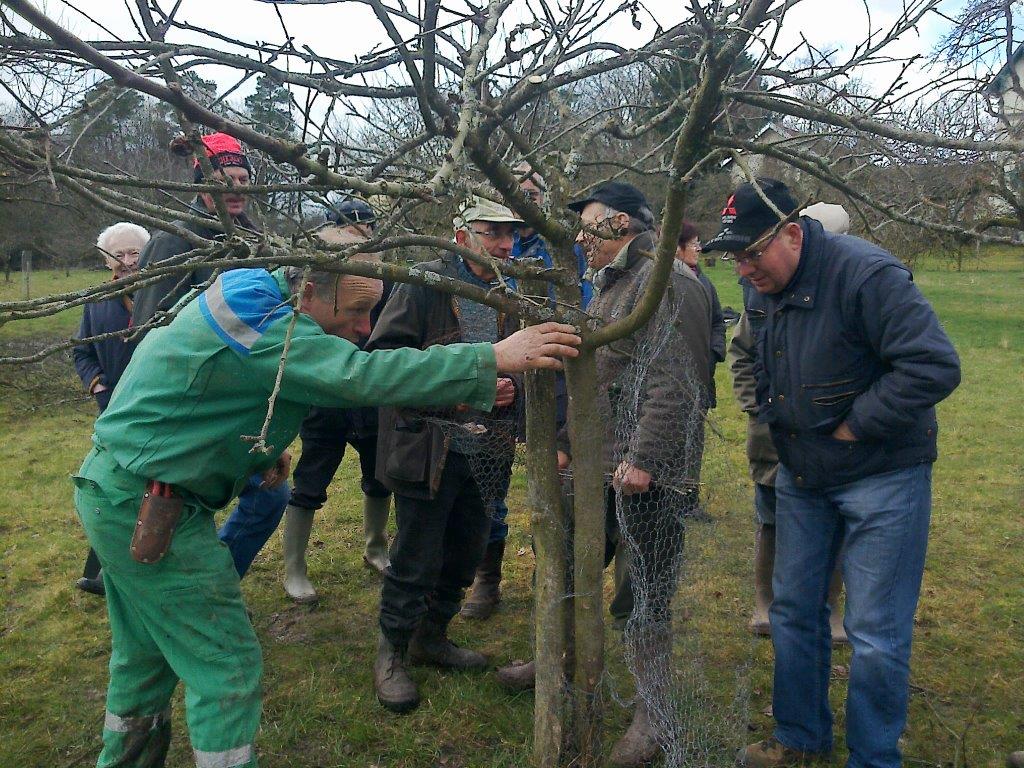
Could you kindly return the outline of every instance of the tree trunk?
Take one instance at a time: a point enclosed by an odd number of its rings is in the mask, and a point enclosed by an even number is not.
[[[536,556],[535,615],[536,640],[535,645],[536,679],[534,725],[534,764],[539,768],[558,768],[565,760],[570,707],[566,697],[566,660],[570,657],[569,644],[571,599],[567,582],[567,539],[571,526],[562,503],[556,460],[556,408],[555,375],[549,371],[539,371],[526,374],[528,495]]]
[[[602,585],[605,532],[604,527],[603,428],[596,405],[597,392],[595,351],[588,347],[575,360],[567,361],[567,377],[569,396],[569,421],[573,455],[574,513],[573,571],[574,575],[574,644],[575,662],[574,739],[578,761],[574,764],[585,768],[598,765],[601,757],[601,707],[599,687],[603,672],[604,631],[602,609]]]

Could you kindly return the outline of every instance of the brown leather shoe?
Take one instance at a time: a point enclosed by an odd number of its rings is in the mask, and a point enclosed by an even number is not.
[[[373,669],[375,690],[379,703],[385,708],[397,713],[406,713],[416,708],[421,701],[416,684],[408,674],[403,662],[403,651],[389,642],[386,638],[382,637],[379,642],[378,653]]]
[[[412,664],[437,666],[444,669],[467,670],[481,670],[486,668],[488,664],[487,656],[479,652],[457,646],[447,636],[445,628],[425,618],[416,629],[409,643],[409,657]]]
[[[742,768],[783,768],[789,766],[804,766],[829,759],[829,753],[805,752],[787,747],[772,737],[743,748],[738,752],[736,760],[738,766]]]
[[[535,661],[523,662],[519,661],[498,669],[496,675],[498,682],[511,691],[517,691],[532,690],[535,686]]]
[[[505,546],[504,540],[488,544],[483,558],[476,572],[474,582],[460,612],[462,617],[477,620],[485,620],[491,617],[497,608],[501,598],[500,584],[502,579],[502,563]]]
[[[662,751],[651,724],[646,705],[642,701],[638,701],[631,724],[625,733],[613,747],[610,757],[611,764],[617,768],[636,768],[647,765],[660,755]]]

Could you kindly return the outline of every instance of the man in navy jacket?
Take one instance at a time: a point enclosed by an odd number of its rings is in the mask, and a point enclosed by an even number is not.
[[[781,461],[777,481],[777,536],[771,626],[775,655],[773,709],[776,725],[773,737],[742,749],[739,764],[759,768],[796,764],[830,753],[832,746],[832,717],[828,700],[831,645],[826,593],[838,552],[847,594],[845,625],[852,648],[846,716],[850,768],[896,768],[902,762],[898,742],[906,720],[912,629],[924,564],[930,512],[931,466],[937,456],[935,405],[951,393],[961,381],[959,359],[931,307],[914,284],[909,270],[891,254],[857,237],[827,233],[816,220],[798,216],[798,205],[783,183],[761,178],[756,185],[744,184],[730,197],[722,216],[722,230],[704,249],[727,251],[738,271],[766,301],[766,319],[758,339],[757,394],[759,419],[768,424]]]
[[[123,334],[78,344],[72,351],[76,371],[85,389],[95,399],[100,414],[105,410],[115,387],[128,364],[136,343]],[[140,253],[150,239],[148,231],[134,223],[120,222],[108,227],[99,235],[96,246],[115,280],[125,277],[137,271]],[[86,339],[126,331],[130,326],[132,307],[131,295],[119,295],[85,306],[77,338]],[[77,580],[76,587],[86,592],[101,595],[105,593],[100,564],[95,552],[90,548],[82,577]]]

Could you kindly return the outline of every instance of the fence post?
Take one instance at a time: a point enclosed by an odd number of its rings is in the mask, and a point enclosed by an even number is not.
[[[26,249],[21,251],[21,268],[24,291],[24,299],[31,299],[31,282],[32,260],[32,252]]]

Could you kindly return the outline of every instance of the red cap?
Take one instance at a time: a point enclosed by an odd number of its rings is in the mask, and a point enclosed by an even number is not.
[[[231,166],[237,166],[250,169],[250,164],[237,139],[225,133],[216,133],[202,136],[201,140],[205,147],[206,153],[215,169]],[[199,168],[199,162],[196,158],[194,165]]]

